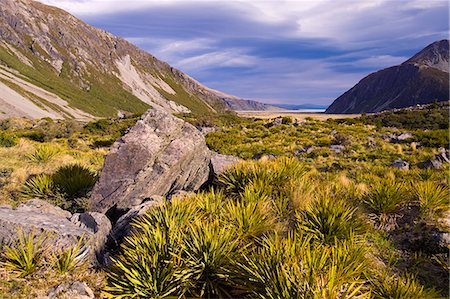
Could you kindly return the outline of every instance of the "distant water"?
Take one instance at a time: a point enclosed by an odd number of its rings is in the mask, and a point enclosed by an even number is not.
[[[300,109],[296,110],[288,110],[282,112],[297,113],[321,113],[325,112],[326,109]]]

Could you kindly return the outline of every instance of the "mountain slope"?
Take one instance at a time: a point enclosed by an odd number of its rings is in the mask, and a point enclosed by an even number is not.
[[[326,113],[354,113],[377,112],[388,109],[409,107],[418,104],[426,104],[436,101],[445,101],[449,100],[449,40],[443,40],[429,45],[410,59],[400,65],[387,68],[369,75],[363,79],[357,84],[334,101],[326,111]]]
[[[182,72],[159,60],[123,39],[88,25],[60,9],[29,0],[0,0],[0,118],[14,116],[68,118],[87,118],[109,116],[126,113],[141,113],[151,106],[161,107],[173,113],[190,112],[197,114],[224,112],[231,110],[224,99],[231,96],[209,89]]]

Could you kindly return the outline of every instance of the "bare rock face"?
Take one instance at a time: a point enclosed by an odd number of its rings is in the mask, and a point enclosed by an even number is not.
[[[104,215],[93,213],[76,214],[73,216],[69,213],[47,203],[42,205],[33,200],[30,204],[26,204],[14,210],[9,206],[0,206],[0,244],[9,244],[15,241],[18,237],[18,230],[27,235],[31,233],[37,236],[45,232],[51,233],[46,241],[50,249],[56,251],[76,245],[81,237],[88,248],[88,256],[94,263],[96,255],[102,249],[111,228],[109,221]],[[87,219],[95,218],[91,214],[95,216],[96,220],[88,223]],[[75,215],[79,215],[78,222],[73,219]],[[91,223],[95,222],[95,228]]]
[[[104,213],[113,208],[120,210],[127,210],[140,204],[148,198],[154,195],[166,196],[175,190],[182,190],[191,191],[196,190],[207,181],[209,174],[210,153],[207,147],[203,136],[195,127],[179,119],[164,111],[154,108],[147,111],[142,118],[126,135],[116,141],[106,159],[99,181],[92,192],[91,203],[93,211]]]

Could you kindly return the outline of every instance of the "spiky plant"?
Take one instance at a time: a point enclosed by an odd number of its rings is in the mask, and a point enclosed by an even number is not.
[[[45,232],[40,234],[39,236],[36,236],[33,231],[27,234],[20,230],[18,232],[18,239],[9,246],[8,245],[3,248],[2,259],[2,266],[9,270],[18,273],[19,277],[24,277],[36,271],[39,266],[40,266],[46,251],[45,242],[51,234]]]
[[[75,197],[84,196],[94,185],[98,176],[88,168],[78,164],[73,164],[60,167],[53,175],[52,178],[56,187],[60,190],[59,191],[65,194],[69,197]]]
[[[175,275],[181,261],[176,250],[178,247],[174,240],[174,233],[163,227],[157,225],[155,226],[148,226],[146,231],[127,238],[122,248],[122,252],[119,257],[112,259],[113,266],[108,273],[108,284],[105,288],[105,295],[109,298],[165,298],[178,292],[181,286],[180,282]]]
[[[434,215],[438,216],[449,209],[449,188],[445,186],[439,185],[434,182],[430,181],[426,181],[424,182],[420,182],[413,184],[412,189],[413,196],[415,201],[419,203],[421,214],[426,217]]]
[[[217,191],[217,190],[212,189],[207,192],[200,192],[188,200],[194,202],[199,211],[207,217],[211,219],[217,218],[220,214],[226,199],[223,192],[221,190]]]
[[[378,179],[373,182],[370,189],[363,198],[363,203],[369,211],[371,217],[379,228],[383,228],[389,230],[397,226],[396,219],[401,208],[407,204],[411,200],[405,191],[405,187],[403,183],[396,182],[394,178],[388,178],[386,179]]]
[[[406,274],[402,276],[398,277],[390,275],[386,273],[386,274],[381,276],[380,279],[376,279],[371,281],[372,287],[372,292],[373,298],[380,299],[388,298],[397,299],[424,298],[441,298],[434,289],[427,289],[416,280],[414,276],[410,274]]]
[[[310,237],[306,236],[289,234],[287,238],[282,238],[278,236],[263,239],[260,246],[244,256],[244,262],[237,263],[244,274],[243,284],[252,295],[252,297],[273,299],[278,298],[369,298],[369,292],[364,286],[363,273],[366,252],[352,242],[337,243],[332,247],[320,245],[311,246]]]
[[[42,145],[38,145],[34,152],[28,155],[28,157],[31,161],[39,163],[44,163],[49,161],[54,158],[54,157],[60,153],[60,148],[54,145],[50,144],[40,144]]]
[[[311,235],[313,239],[328,244],[332,244],[337,240],[346,240],[352,237],[354,233],[359,233],[362,229],[362,224],[356,212],[356,208],[349,206],[344,200],[332,198],[329,194],[323,194],[311,202],[305,210],[302,210],[297,213],[298,229],[306,232]]]
[[[197,220],[191,224],[183,235],[182,252],[183,268],[177,276],[183,281],[183,294],[199,298],[223,298],[225,297],[232,298],[231,290],[234,283],[233,274],[234,261],[237,257],[239,252],[238,247],[239,241],[234,230],[230,227],[222,226],[218,221],[210,222],[204,222]]]
[[[45,174],[41,174],[34,177],[29,178],[24,184],[22,191],[23,195],[28,198],[45,198],[54,193],[55,185],[52,176]]]
[[[244,201],[231,201],[226,204],[223,214],[225,221],[235,227],[238,235],[245,239],[250,238],[250,239],[258,237],[272,230],[273,230],[274,218],[270,211],[268,202],[264,201],[252,201],[248,202]]]
[[[79,240],[76,245],[62,250],[58,253],[54,253],[52,254],[54,262],[53,268],[54,268],[56,272],[60,274],[64,274],[72,272],[76,269],[82,267],[86,262],[86,256],[88,252],[88,248],[84,244],[84,235]]]

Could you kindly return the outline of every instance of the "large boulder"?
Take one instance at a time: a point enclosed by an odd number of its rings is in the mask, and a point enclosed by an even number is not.
[[[203,136],[195,127],[179,119],[164,111],[153,108],[147,111],[134,127],[124,136],[115,142],[105,160],[104,166],[99,181],[94,188],[91,198],[91,203],[93,211],[104,213],[114,207],[114,210],[125,211],[140,204],[153,195],[165,196],[176,190],[184,190],[191,191],[199,189],[208,179],[209,174],[210,152],[207,147]]]
[[[96,261],[95,256],[103,247],[111,226],[108,219],[103,215],[96,215],[97,219],[102,219],[95,228],[93,226],[85,225],[75,221],[70,213],[62,210],[47,203],[41,205],[45,208],[40,208],[41,204],[35,200],[28,205],[23,205],[15,209],[6,205],[0,206],[0,244],[10,244],[17,240],[19,230],[26,235],[32,233],[37,236],[45,232],[50,234],[45,243],[52,251],[57,251],[76,245],[81,237],[88,248],[88,256],[92,262]],[[90,217],[80,216],[85,219]]]

